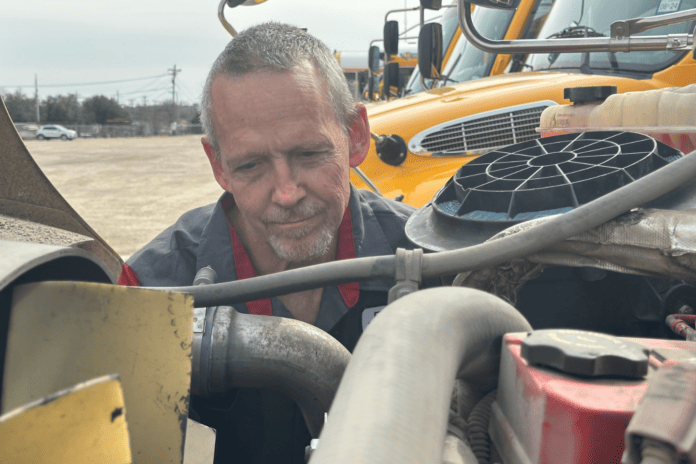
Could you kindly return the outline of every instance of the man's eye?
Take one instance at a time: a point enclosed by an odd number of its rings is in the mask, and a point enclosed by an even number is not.
[[[234,170],[241,172],[246,171],[247,171],[251,170],[257,166],[259,164],[256,162],[250,162],[239,166]]]

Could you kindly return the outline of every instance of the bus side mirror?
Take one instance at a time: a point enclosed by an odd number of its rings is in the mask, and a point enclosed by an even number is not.
[[[374,45],[370,47],[368,54],[368,68],[372,73],[376,73],[379,69],[380,54],[380,50],[378,46]]]
[[[431,79],[440,77],[441,72],[443,55],[442,32],[442,25],[438,23],[428,23],[422,27],[419,35],[418,50],[418,62],[419,70],[423,78]]]
[[[468,3],[485,7],[491,8],[513,10],[517,8],[521,0],[467,0]]]
[[[383,38],[384,42],[385,61],[388,61],[389,56],[398,54],[399,28],[398,21],[390,20],[385,23],[384,28],[384,34]]]
[[[400,74],[400,68],[399,64],[395,62],[384,64],[383,79],[381,93],[381,98],[388,100],[390,95],[390,91],[392,87],[399,88]]]
[[[438,10],[441,8],[442,4],[442,0],[420,0],[420,4],[423,9]]]

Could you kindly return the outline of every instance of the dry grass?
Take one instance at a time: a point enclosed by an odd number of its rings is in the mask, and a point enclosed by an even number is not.
[[[175,221],[184,212],[195,207],[215,202],[222,192],[215,180],[200,142],[200,136],[94,139],[78,139],[72,142],[54,141],[26,141],[27,148],[44,172],[75,210],[122,256],[130,255]]]

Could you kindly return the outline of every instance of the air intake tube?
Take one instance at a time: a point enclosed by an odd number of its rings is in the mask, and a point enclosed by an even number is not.
[[[495,296],[474,289],[449,287],[415,292],[388,305],[370,324],[359,340],[335,398],[311,464],[370,463],[441,464],[454,378],[477,379],[497,375],[503,334],[510,332],[523,332],[533,330],[524,317],[511,306]]]
[[[271,387],[285,393],[297,403],[301,410],[312,436],[317,437],[324,423],[324,414],[330,407],[341,378],[350,358],[350,353],[335,339],[316,327],[296,320],[276,317],[241,314],[228,305],[206,308],[204,327],[194,328],[192,380],[191,393],[195,395],[206,396],[222,393],[237,387]]]

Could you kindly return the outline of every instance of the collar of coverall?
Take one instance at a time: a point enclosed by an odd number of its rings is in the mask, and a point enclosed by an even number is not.
[[[228,218],[228,220],[236,272],[239,280],[255,277],[258,275],[244,247]],[[347,207],[338,231],[338,241],[337,252],[335,260],[351,259],[356,257],[356,252],[353,234],[350,207]],[[354,307],[359,298],[359,282],[338,285],[338,289],[344,302],[348,308]],[[249,314],[262,315],[272,315],[272,307],[270,299],[263,299],[246,303]],[[233,196],[228,194],[222,200],[222,206],[226,217],[230,217],[227,213],[235,204]]]

